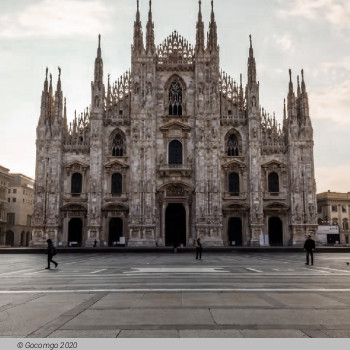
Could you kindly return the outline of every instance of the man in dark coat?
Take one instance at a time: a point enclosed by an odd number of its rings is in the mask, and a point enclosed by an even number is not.
[[[202,251],[202,245],[200,241],[200,238],[198,238],[195,244],[196,252],[196,258],[197,260],[199,256],[199,259],[201,259]]]
[[[57,268],[58,264],[58,263],[53,260],[52,261],[52,257],[56,254],[56,250],[53,244],[51,239],[48,239],[47,242],[48,246],[47,248],[48,262],[48,266],[44,269],[50,269],[50,263],[53,262],[51,263],[55,264],[55,268]]]
[[[311,265],[313,265],[313,252],[315,249],[315,242],[311,237],[311,235],[308,235],[308,237],[304,244],[304,249],[306,252],[306,265],[309,265],[309,254],[311,257]]]

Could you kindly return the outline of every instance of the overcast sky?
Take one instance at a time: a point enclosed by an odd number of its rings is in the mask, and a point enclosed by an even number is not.
[[[283,99],[287,96],[289,78],[287,69],[291,68],[295,85],[297,76],[303,67],[309,96],[310,112],[314,130],[314,150],[317,193],[329,190],[345,192],[350,191],[350,165],[349,159],[350,140],[350,0],[215,0],[214,5],[220,49],[221,68],[237,81],[241,72],[245,84],[250,33],[253,38],[253,44],[257,65],[257,73],[260,84],[260,103],[270,113],[275,112],[278,119],[282,123]],[[1,101],[0,128],[1,134],[0,165],[34,178],[35,174],[35,150],[36,128],[40,111],[40,101],[46,66],[53,74],[54,85],[57,80],[57,66],[62,67],[62,86],[64,95],[67,99],[68,121],[72,120],[75,110],[81,112],[90,105],[90,83],[93,78],[98,33],[102,34],[102,51],[104,62],[105,83],[109,72],[113,81],[130,68],[130,53],[137,0],[0,0],[0,91]],[[198,0],[152,0],[156,45],[160,44],[175,29],[191,43],[195,45],[195,31],[198,9]],[[210,0],[203,0],[202,9],[204,24],[207,32],[210,16]],[[140,0],[141,19],[145,33],[149,0]]]

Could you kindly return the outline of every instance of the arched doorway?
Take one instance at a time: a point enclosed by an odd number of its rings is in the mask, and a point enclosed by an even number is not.
[[[69,221],[68,230],[68,246],[81,246],[82,244],[82,220],[79,218],[73,218]]]
[[[25,233],[23,230],[21,233],[21,239],[20,244],[23,248],[25,245]]]
[[[7,231],[6,232],[5,245],[10,246],[14,246],[14,232],[10,230],[9,230]]]
[[[28,231],[27,230],[26,237],[26,244],[25,244],[27,248],[29,245],[29,243],[31,239],[31,233]]]
[[[182,244],[185,246],[186,244],[186,212],[183,204],[179,203],[169,203],[166,209],[165,220],[165,246],[178,246]]]
[[[229,245],[232,246],[241,246],[242,244],[242,222],[240,218],[236,217],[231,217],[229,220],[228,227],[228,231]]]
[[[111,218],[109,222],[109,235],[108,242],[109,246],[113,246],[114,244],[114,242],[118,242],[120,237],[123,236],[123,220],[120,218]]]
[[[269,242],[270,246],[283,246],[283,233],[282,222],[280,218],[278,217],[272,217],[270,218],[269,219]]]

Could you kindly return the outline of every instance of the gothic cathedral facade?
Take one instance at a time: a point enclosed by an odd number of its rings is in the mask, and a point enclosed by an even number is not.
[[[157,48],[154,41],[154,26],[150,2],[145,42],[140,19],[138,0],[131,57],[131,69],[112,84],[108,75],[107,87],[104,82],[103,64],[100,35],[91,88],[91,107],[67,124],[66,103],[62,93],[60,68],[55,94],[47,70],[41,101],[41,112],[37,128],[35,206],[33,218],[33,245],[43,245],[48,237],[61,246],[92,246],[95,241],[104,246],[119,243],[131,246],[192,246],[195,239],[199,236],[205,246],[257,246],[300,245],[308,234],[316,234],[316,191],[313,152],[313,132],[303,71],[295,94],[290,71],[289,90],[285,104],[282,127],[260,107],[259,86],[251,37],[248,61],[247,81],[244,89],[241,76],[238,83],[220,70],[217,28],[212,1],[211,17],[206,43],[200,1],[196,31],[196,42],[194,47],[175,31]]]

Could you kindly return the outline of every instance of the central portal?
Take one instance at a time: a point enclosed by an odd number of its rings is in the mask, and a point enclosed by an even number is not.
[[[121,218],[111,218],[110,222],[109,223],[109,237],[108,242],[109,246],[115,246],[119,240],[122,235],[123,237],[123,222]]]
[[[280,218],[278,217],[272,217],[270,218],[269,219],[269,242],[270,246],[283,246],[283,233],[282,222]]]
[[[242,222],[240,218],[238,217],[231,217],[229,221],[228,227],[229,245],[232,246],[242,246]]]
[[[166,209],[165,222],[165,246],[172,246],[176,247],[182,245],[180,244],[186,245],[186,212],[183,204],[179,203],[169,203]]]
[[[79,218],[73,218],[69,221],[68,230],[68,246],[82,246],[82,220]]]

